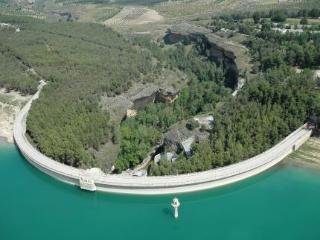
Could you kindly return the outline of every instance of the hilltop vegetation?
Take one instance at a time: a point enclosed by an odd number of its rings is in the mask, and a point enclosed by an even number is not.
[[[206,170],[231,164],[253,156],[272,146],[307,120],[320,115],[319,79],[314,78],[309,68],[317,68],[320,64],[320,34],[315,32],[316,26],[303,33],[282,34],[272,30],[272,22],[285,22],[288,17],[317,18],[320,12],[312,0],[300,4],[309,4],[305,10],[290,8],[286,10],[272,10],[272,4],[266,4],[264,9],[246,12],[233,10],[244,5],[234,0],[207,2],[207,5],[197,5],[195,1],[191,1],[187,12],[181,11],[181,16],[175,15],[178,6],[188,7],[182,2],[166,4],[157,3],[151,6],[178,21],[180,17],[193,17],[200,13],[189,8],[195,5],[202,9],[209,4],[210,8],[203,10],[204,15],[212,11],[220,17],[209,15],[205,20],[193,19],[216,31],[226,28],[233,30],[232,35],[224,40],[232,42],[231,38],[240,33],[246,52],[250,52],[254,66],[251,72],[242,71],[241,77],[249,81],[235,98],[231,96],[231,89],[236,88],[236,83],[229,83],[223,66],[214,64],[213,60],[206,54],[209,49],[200,41],[167,45],[162,41],[154,41],[148,38],[131,36],[130,41],[109,28],[98,24],[74,22],[59,22],[53,23],[32,18],[0,15],[0,22],[10,23],[20,28],[20,32],[8,29],[0,29],[0,86],[27,94],[35,93],[39,79],[45,79],[48,83],[37,100],[33,105],[27,120],[27,132],[34,145],[44,154],[66,164],[81,168],[98,167],[108,171],[101,149],[105,144],[112,143],[120,148],[115,165],[116,173],[134,167],[145,159],[153,148],[161,143],[166,132],[181,122],[187,121],[196,115],[205,113],[214,115],[214,125],[212,129],[204,129],[199,126],[199,131],[205,131],[209,138],[192,146],[191,157],[179,150],[177,160],[173,162],[162,159],[159,164],[151,164],[149,172],[154,175],[180,174]],[[125,119],[120,123],[113,120],[106,106],[101,107],[101,98],[118,96],[133,88],[137,84],[153,83],[165,69],[185,74],[186,82],[179,84],[179,97],[174,103],[164,102],[151,103],[139,110],[135,118]],[[221,14],[227,6],[232,6],[232,14]],[[300,75],[296,73],[295,68],[303,69]],[[280,6],[295,6],[292,2]],[[75,1],[62,1],[71,5]],[[249,7],[257,6],[250,1]],[[81,0],[76,3],[89,3]]]
[[[20,24],[21,32],[17,33],[9,31],[2,31],[0,37],[0,45],[7,50],[10,58],[19,59],[24,65],[32,66],[37,73],[49,82],[42,93],[38,101],[34,103],[27,121],[27,131],[36,146],[45,154],[64,163],[75,166],[94,166],[98,165],[89,149],[99,150],[99,146],[112,137],[108,113],[101,110],[99,106],[99,99],[102,94],[115,95],[127,90],[133,82],[142,80],[149,72],[153,73],[150,56],[135,49],[125,40],[120,35],[105,27],[93,24],[65,23],[50,24],[33,20],[29,22],[24,19],[14,20]],[[34,90],[34,83],[27,79],[20,79],[20,85],[16,85],[15,81],[7,76],[6,86],[32,94]],[[27,92],[25,85],[29,86]],[[148,79],[152,79],[150,73]]]
[[[179,173],[187,173],[207,170],[212,168],[225,166],[251,157],[262,152],[271,147],[298,127],[310,116],[320,115],[320,95],[314,88],[318,85],[312,77],[311,73],[307,71],[298,75],[289,67],[283,66],[281,67],[268,70],[264,76],[249,83],[240,93],[238,97],[224,105],[225,106],[214,113],[215,119],[214,127],[210,133],[210,141],[194,145],[193,148],[193,156],[189,160],[182,154],[176,162],[172,163],[168,161],[161,161],[159,165],[152,164],[151,168],[151,173],[155,175],[167,175]]]
[[[235,99],[226,103],[214,112],[215,120],[214,126],[210,133],[210,141],[193,145],[193,155],[190,159],[186,159],[185,155],[181,154],[176,162],[162,161],[158,164],[152,164],[150,171],[152,175],[166,175],[202,171],[231,164],[249,158],[266,150],[275,144],[307,120],[320,115],[320,94],[318,90],[320,83],[318,79],[314,77],[313,72],[308,69],[319,65],[320,56],[319,41],[320,34],[311,32],[283,34],[271,30],[270,23],[261,19],[262,23],[261,31],[254,31],[258,28],[252,23],[248,22],[243,24],[251,26],[250,37],[244,42],[250,50],[255,66],[253,70],[261,75],[246,84]],[[234,26],[237,31],[241,30],[238,22],[234,22],[233,17],[225,18],[225,25]],[[292,67],[299,67],[305,70],[298,74]]]
[[[316,67],[320,65],[320,35],[318,34],[303,33],[298,36],[294,34],[286,34],[284,35],[277,32],[270,31],[266,32],[262,32],[258,34],[256,39],[252,39],[248,41],[248,45],[252,50],[255,59],[260,62],[260,67],[263,71],[273,67],[279,67],[280,65],[287,64],[291,66],[298,66],[302,68],[312,68]]]
[[[0,87],[5,88],[9,90],[18,90],[24,94],[30,94],[35,93],[38,85],[37,76],[35,76],[29,71],[28,67],[22,64],[19,60],[12,56],[9,50],[4,47],[0,45],[0,64],[1,68],[0,75]]]
[[[180,45],[168,49],[164,49],[146,39],[137,39],[138,44],[149,49],[160,62],[163,66],[172,67],[176,67],[187,74],[190,80],[187,86],[181,89],[178,99],[173,104],[167,103],[152,103],[148,105],[133,119],[128,119],[123,122],[121,126],[121,150],[115,166],[118,171],[124,170],[134,167],[143,161],[154,146],[160,143],[164,133],[174,124],[182,120],[198,114],[212,112],[215,108],[217,103],[224,101],[230,96],[230,89],[225,87],[226,83],[222,66],[218,67],[207,59],[200,59],[195,46],[188,51],[188,46]]]
[[[9,53],[8,58],[17,59],[24,68],[23,72],[27,75],[29,67],[35,71],[33,83],[25,79],[21,79],[18,86],[6,76],[6,87],[22,91],[31,94],[35,92],[37,82],[41,77],[47,80],[48,84],[44,89],[38,101],[34,103],[27,120],[27,132],[32,141],[41,152],[63,163],[78,167],[91,167],[96,166],[104,168],[103,159],[97,159],[94,153],[100,150],[101,146],[109,141],[121,142],[121,150],[117,164],[118,171],[137,165],[161,138],[161,134],[177,121],[201,112],[212,111],[216,103],[222,100],[229,92],[224,86],[225,82],[223,70],[201,56],[194,47],[176,46],[168,49],[160,47],[148,40],[137,40],[134,46],[118,34],[107,28],[94,24],[72,23],[51,23],[25,18],[14,18],[2,17],[6,21],[20,26],[22,32],[4,31],[0,38],[0,43]],[[99,104],[101,95],[112,97],[126,91],[134,84],[138,82],[151,82],[156,78],[160,70],[166,68],[177,69],[186,73],[191,85],[182,89],[182,96],[175,105],[161,104],[148,107],[145,112],[138,113],[141,118],[123,123],[119,136],[117,123],[110,121],[109,113],[103,110]],[[148,124],[143,120],[147,115],[149,120]]]
[[[228,14],[228,15],[235,14],[247,14],[251,12],[258,11],[266,11],[278,9],[289,10],[295,11],[301,9],[305,9],[318,8],[319,4],[318,0],[305,0],[299,1],[289,0],[285,1],[269,0],[258,1],[254,0],[192,0],[190,1],[169,1],[156,4],[152,7],[155,9],[161,14],[171,19],[186,19],[190,20],[199,19],[205,19],[212,16],[216,16]]]

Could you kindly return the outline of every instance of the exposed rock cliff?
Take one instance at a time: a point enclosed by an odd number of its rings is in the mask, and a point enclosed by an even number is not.
[[[186,23],[174,25],[168,29],[168,31],[164,38],[165,44],[174,44],[180,42],[184,44],[196,44],[201,51],[201,54],[206,55],[210,59],[219,65],[223,65],[224,69],[225,69],[227,81],[226,84],[228,87],[235,88],[237,85],[239,74],[239,70],[246,71],[247,65],[249,58],[247,53],[247,49],[243,46],[239,44],[232,42],[220,37],[212,32],[208,29],[201,27],[196,26]]]

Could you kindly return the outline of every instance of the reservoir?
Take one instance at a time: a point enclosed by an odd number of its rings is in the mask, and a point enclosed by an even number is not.
[[[280,165],[260,175],[238,183],[208,191],[177,195],[181,203],[178,220],[173,218],[172,211],[170,204],[175,195],[153,196],[139,196],[84,192],[75,187],[54,180],[33,167],[22,157],[13,145],[0,145],[0,178],[1,182],[0,199],[0,239],[7,240],[48,240],[127,239],[141,240],[150,239],[154,240],[173,239],[186,240],[190,239],[201,240],[209,239],[226,240],[268,240],[272,239],[291,240],[300,239],[315,240],[320,240],[320,171],[306,169],[288,165]]]

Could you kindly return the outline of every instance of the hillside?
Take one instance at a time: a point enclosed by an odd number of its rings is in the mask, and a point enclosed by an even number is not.
[[[113,136],[111,132],[112,127],[109,121],[109,114],[99,107],[100,96],[104,94],[111,96],[124,92],[135,82],[142,81],[144,76],[153,72],[149,56],[135,49],[124,39],[118,34],[109,29],[93,24],[79,24],[75,23],[55,24],[48,24],[37,20],[15,19],[15,24],[19,25],[21,29],[19,33],[8,30],[1,31],[0,40],[0,47],[5,50],[5,58],[21,61],[16,66],[22,65],[22,73],[11,78],[10,72],[3,72],[6,66],[1,64],[4,79],[9,79],[4,83],[6,87],[32,94],[35,88],[32,80],[32,74],[28,74],[27,65],[49,82],[39,99],[34,105],[28,119],[28,132],[34,143],[42,152],[65,163],[77,166],[91,166],[96,165],[92,156],[88,151],[92,149],[98,150],[100,146]],[[2,21],[11,21],[3,16]],[[19,86],[14,80],[18,78]]]
[[[47,0],[35,3],[30,2],[10,3],[1,8],[0,23],[0,86],[9,91],[17,91],[28,96],[36,91],[39,79],[48,82],[37,101],[33,104],[27,120],[27,134],[34,145],[43,153],[62,163],[82,168],[98,167],[104,171],[117,173],[135,168],[144,162],[150,175],[164,175],[202,171],[235,163],[260,153],[275,144],[307,120],[316,119],[319,113],[319,81],[308,68],[319,69],[319,57],[320,41],[317,19],[320,15],[319,9],[312,9],[314,1],[293,2],[285,1],[278,3],[271,1],[260,3],[253,1],[246,1],[248,8],[246,12],[242,1],[231,0],[219,1],[194,1],[154,2],[147,4],[129,2],[97,3]],[[299,26],[301,19],[312,24]],[[5,8],[16,12],[5,13]],[[177,12],[183,6],[184,11]],[[289,30],[294,33],[285,34]]]
[[[307,9],[313,8],[318,6],[318,0],[303,0],[299,1],[291,0],[268,0],[264,1],[248,0],[191,0],[187,1],[179,0],[168,1],[162,0],[117,0],[113,1],[107,0],[61,0],[57,1],[53,0],[40,0],[36,1],[28,0],[0,0],[1,12],[4,14],[12,14],[27,15],[40,18],[44,18],[50,21],[70,21],[93,22],[103,23],[114,17],[116,21],[122,22],[128,20],[133,23],[137,22],[147,24],[155,20],[164,20],[164,24],[187,20],[204,19],[223,14],[259,11],[268,11],[274,9],[284,9],[288,10]]]

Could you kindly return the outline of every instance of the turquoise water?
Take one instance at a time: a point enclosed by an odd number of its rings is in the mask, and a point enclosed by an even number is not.
[[[313,171],[291,166],[278,167],[266,173],[242,182],[214,190],[182,195],[178,195],[181,202],[180,218],[175,220],[172,216],[170,205],[173,195],[148,197],[84,192],[75,187],[58,182],[43,174],[28,164],[13,146],[1,146],[0,151],[0,178],[1,182],[0,199],[0,240],[19,240],[88,239],[150,239],[154,240],[173,239],[197,239],[268,240],[274,239],[289,240],[320,240],[320,173]]]

